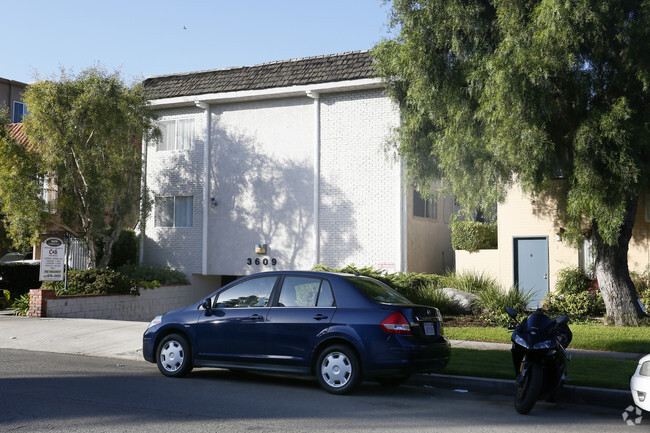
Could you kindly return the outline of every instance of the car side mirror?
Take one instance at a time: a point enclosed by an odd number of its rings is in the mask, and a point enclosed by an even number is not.
[[[212,307],[210,298],[208,298],[204,300],[202,304],[203,309],[206,311],[206,314],[210,315]]]

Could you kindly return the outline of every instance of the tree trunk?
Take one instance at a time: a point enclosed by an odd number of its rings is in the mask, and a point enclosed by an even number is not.
[[[95,239],[90,235],[86,235],[85,238],[86,243],[88,250],[88,269],[94,268],[95,267],[96,259],[96,252],[93,239]]]
[[[99,268],[106,268],[111,260],[113,251],[113,247],[119,238],[122,228],[121,220],[120,222],[116,224],[109,236],[105,238],[104,251],[101,259],[97,266]]]
[[[629,245],[635,220],[638,203],[638,199],[632,199],[627,201],[626,210],[626,216],[616,245],[608,245],[599,234],[597,223],[593,224],[592,233],[596,253],[595,262],[595,271],[599,288],[602,294],[606,309],[607,321],[617,326],[639,326],[641,318],[645,316],[639,304],[636,289],[630,277],[627,258]]]

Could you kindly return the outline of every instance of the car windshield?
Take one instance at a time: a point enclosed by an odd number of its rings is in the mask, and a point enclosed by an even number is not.
[[[412,304],[412,302],[402,295],[381,282],[368,278],[358,277],[349,277],[343,277],[365,295],[376,302],[392,304]]]

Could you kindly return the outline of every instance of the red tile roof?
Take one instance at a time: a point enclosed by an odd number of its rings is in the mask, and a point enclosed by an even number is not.
[[[24,131],[22,123],[12,123],[8,125],[9,137],[17,142],[22,144],[28,149],[33,151],[37,150],[35,146],[31,144],[27,136]]]

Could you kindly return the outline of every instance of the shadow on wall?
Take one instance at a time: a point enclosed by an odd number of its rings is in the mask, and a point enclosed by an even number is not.
[[[562,180],[555,180],[550,183],[548,188],[540,193],[531,196],[532,211],[534,216],[546,221],[551,221],[553,225],[553,229],[556,234],[561,234],[564,230],[565,221],[567,217],[566,213],[567,209],[567,197],[568,191],[566,181]]]
[[[308,158],[300,160],[293,154],[305,154],[303,150],[294,152],[290,149],[273,149],[253,136],[226,128],[213,116],[211,135],[212,148],[210,166],[210,197],[215,199],[217,206],[209,205],[208,272],[229,275],[239,275],[274,269],[308,269],[315,263],[313,231],[314,213],[314,177],[312,161]],[[197,145],[193,151],[176,152],[157,175],[156,191],[163,192],[165,196],[176,195],[194,195],[194,225],[190,228],[147,229],[156,236],[147,238],[145,258],[154,257],[158,264],[166,264],[186,272],[201,273],[203,178],[203,146]],[[359,247],[355,234],[355,222],[348,212],[341,212],[340,229],[335,233],[320,233],[320,249],[338,249],[344,257]],[[277,260],[277,267],[248,265],[245,258],[255,257],[254,246],[265,241],[270,246],[269,255]],[[351,202],[337,195],[338,187],[321,188],[321,210],[324,203],[334,202],[336,208],[352,208]],[[329,200],[322,195],[325,190],[337,200]]]

